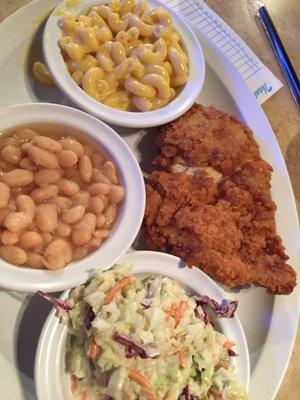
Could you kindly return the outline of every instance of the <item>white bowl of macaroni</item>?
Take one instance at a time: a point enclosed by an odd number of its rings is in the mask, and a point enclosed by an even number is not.
[[[51,292],[66,289],[82,283],[98,268],[108,268],[122,255],[128,250],[137,235],[143,219],[145,204],[145,189],[142,173],[134,156],[126,144],[115,131],[99,120],[81,111],[65,106],[41,103],[11,106],[0,110],[0,286],[7,289],[33,293],[40,288]]]
[[[110,123],[130,127],[148,127],[161,125],[177,118],[189,109],[196,100],[203,85],[205,73],[205,64],[201,47],[194,33],[185,20],[157,0],[112,0],[108,1],[84,0],[75,7],[67,7],[63,2],[50,16],[45,27],[43,41],[44,58],[51,75],[58,87],[78,106],[93,115]]]

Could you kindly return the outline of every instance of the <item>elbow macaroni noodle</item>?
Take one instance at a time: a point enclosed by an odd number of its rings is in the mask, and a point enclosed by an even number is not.
[[[110,107],[126,111],[150,111],[164,106],[174,99],[177,89],[186,83],[188,78],[188,58],[180,43],[180,36],[174,31],[170,14],[162,6],[150,9],[144,0],[111,0],[108,5],[101,5],[92,7],[87,14],[76,17],[71,14],[64,15],[61,25],[62,34],[60,45],[67,67],[75,82],[87,93],[98,101]]]

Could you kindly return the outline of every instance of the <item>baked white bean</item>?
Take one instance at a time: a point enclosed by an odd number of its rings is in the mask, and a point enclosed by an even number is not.
[[[76,222],[81,218],[82,218],[85,212],[85,207],[84,207],[81,205],[76,205],[68,210],[64,213],[63,213],[61,218],[64,223],[71,224]]]
[[[68,137],[68,128],[59,136],[55,133],[43,132],[40,127],[33,129],[25,127],[12,131],[9,136],[4,132],[0,139],[0,225],[2,231],[0,237],[0,257],[15,265],[25,265],[32,268],[56,270],[64,267],[69,261],[81,259],[101,246],[104,241],[108,239],[117,215],[118,207],[125,195],[124,189],[118,185],[118,174],[115,164],[109,160],[101,149],[97,150],[97,145],[79,135]]]
[[[96,227],[99,228],[103,227],[105,224],[106,219],[103,213],[96,215]]]
[[[12,188],[25,186],[33,182],[33,177],[34,177],[32,172],[24,169],[15,169],[13,170],[5,173],[1,176],[1,180],[5,183]]]
[[[70,225],[65,223],[61,221],[59,222],[58,223],[55,232],[58,236],[65,238],[69,236],[70,236],[71,232],[71,227]]]
[[[34,176],[34,182],[39,185],[46,184],[52,184],[56,183],[61,179],[62,175],[61,171],[58,169],[41,169],[41,170],[37,172]]]
[[[29,157],[35,164],[44,168],[54,169],[59,167],[57,156],[54,153],[48,150],[33,145],[28,148],[28,153]]]
[[[83,154],[79,159],[78,166],[78,170],[80,178],[85,182],[89,182],[91,181],[92,173],[92,164],[90,159],[87,155]]]
[[[42,232],[46,232],[50,233],[54,231],[56,227],[57,223],[57,207],[53,204],[47,203],[43,203],[36,206],[36,222],[38,227]]]
[[[79,188],[80,189],[78,184],[71,180],[63,179],[61,179],[58,183],[59,192],[63,195],[68,196],[72,196],[78,192],[79,192]]]
[[[59,213],[63,213],[69,209],[72,205],[72,201],[68,198],[63,196],[58,196],[53,199],[52,203],[56,205],[57,208]]]
[[[118,209],[117,208],[115,205],[109,205],[105,211],[104,212],[105,220],[106,218],[105,224],[107,227],[111,226],[111,225],[114,221],[116,217]]]
[[[110,187],[111,185],[100,183],[95,183],[88,186],[87,191],[93,196],[104,195],[108,195],[110,191]]]
[[[87,213],[73,226],[72,231],[72,239],[73,243],[77,246],[83,246],[89,242],[95,229],[96,222],[96,218],[94,214],[90,213]]]
[[[21,150],[17,147],[13,145],[6,145],[1,151],[1,157],[7,162],[13,164],[18,165],[21,159],[22,154]]]
[[[21,247],[27,249],[31,249],[40,246],[43,242],[42,236],[38,233],[34,231],[26,231],[22,233],[21,232],[19,239],[19,243]]]
[[[20,266],[25,264],[27,260],[27,256],[25,251],[21,248],[17,246],[7,246],[3,245],[5,246],[0,246],[0,256],[6,261],[14,265]]]
[[[31,192],[31,196],[35,203],[37,203],[42,202],[58,195],[59,190],[57,185],[48,185],[41,188],[35,189],[35,190]]]
[[[10,188],[6,183],[0,182],[0,208],[6,207],[8,204],[10,197]]]
[[[71,167],[77,164],[78,160],[78,157],[76,153],[71,150],[63,150],[57,154],[57,156],[60,167],[64,168]]]
[[[4,230],[1,235],[1,242],[5,245],[12,245],[16,244],[19,240],[19,233],[15,232],[12,232],[8,230]]]
[[[104,175],[109,179],[111,183],[116,184],[118,184],[118,179],[116,169],[114,165],[111,161],[107,161],[103,164],[102,168]]]
[[[45,268],[46,262],[45,258],[40,254],[33,252],[28,251],[27,254],[27,260],[26,264],[30,267],[32,268],[41,269]]]
[[[111,204],[118,204],[122,202],[125,196],[125,192],[124,188],[118,185],[111,185],[109,195],[108,197]]]
[[[57,141],[48,137],[39,135],[37,136],[35,136],[32,141],[34,145],[35,145],[43,149],[48,150],[51,152],[58,153],[56,152],[61,152],[63,149],[60,143]]]
[[[72,151],[76,153],[78,157],[82,156],[84,152],[84,149],[82,144],[75,140],[71,139],[63,139],[59,140],[59,142],[61,145],[63,149]]]
[[[76,247],[73,254],[74,255],[74,259],[77,260],[84,258],[88,253],[88,249],[85,247]]]
[[[92,182],[98,183],[102,183],[110,185],[111,183],[109,179],[98,169],[97,168],[93,168],[92,173],[92,179],[91,177]]]
[[[49,244],[46,249],[44,254],[46,259],[47,263],[46,267],[51,270],[55,270],[63,268],[67,263],[71,261],[72,257],[72,248],[69,242],[63,239],[56,239]]]
[[[24,158],[20,161],[19,166],[23,169],[31,171],[35,171],[36,167],[29,157],[26,157]]]
[[[101,214],[104,209],[104,203],[100,197],[91,197],[89,204],[89,208],[92,213],[97,214],[95,215]]]
[[[78,204],[83,206],[86,208],[88,208],[89,204],[90,197],[91,197],[89,193],[85,191],[80,191],[71,197],[72,203],[76,205]]]

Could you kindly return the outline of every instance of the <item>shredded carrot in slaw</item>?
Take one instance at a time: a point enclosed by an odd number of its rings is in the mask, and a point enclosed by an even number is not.
[[[125,277],[127,278],[123,278],[119,283],[115,285],[105,297],[103,301],[103,305],[107,305],[110,304],[122,289],[131,283],[135,279],[132,277]]]

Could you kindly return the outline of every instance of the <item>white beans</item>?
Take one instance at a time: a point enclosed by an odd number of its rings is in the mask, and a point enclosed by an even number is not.
[[[76,205],[79,204],[85,207],[86,208],[88,208],[89,204],[90,198],[91,197],[89,193],[85,191],[81,191],[72,196],[71,201],[72,199],[72,203]]]
[[[10,197],[10,187],[6,184],[2,182],[0,182],[0,208],[6,207],[8,204]]]
[[[109,195],[109,200],[111,204],[118,204],[122,202],[125,196],[125,191],[123,187],[116,185],[111,185]]]
[[[72,180],[62,179],[58,182],[58,185],[60,193],[66,196],[72,196],[78,192],[79,192],[79,185],[73,181]]]
[[[50,233],[54,231],[56,227],[57,223],[57,209],[55,205],[53,204],[47,203],[46,203],[39,204],[36,208],[36,222],[38,227],[42,232],[46,232]]]
[[[77,260],[84,258],[88,253],[88,249],[85,247],[78,247],[76,248],[75,248],[74,252],[73,256],[74,254],[74,259]]]
[[[55,204],[57,208],[59,213],[63,213],[69,209],[72,205],[72,201],[68,198],[63,196],[58,196],[53,199],[53,204]]]
[[[64,223],[71,224],[76,222],[81,218],[82,218],[85,212],[85,208],[81,205],[77,205],[64,212],[61,218]]]
[[[63,148],[59,142],[55,140],[45,136],[37,135],[39,136],[35,136],[32,141],[34,145],[35,145],[43,149],[48,150],[51,152],[58,153],[56,152],[61,152]]]
[[[30,171],[23,169],[15,169],[11,171],[4,173],[1,178],[2,181],[12,188],[25,186],[33,182],[33,173]]]
[[[12,245],[16,244],[19,240],[19,234],[16,232],[12,232],[8,230],[4,230],[2,233],[1,238],[2,243],[5,245]]]
[[[21,159],[21,157],[22,153],[20,149],[13,145],[6,145],[1,151],[1,157],[7,162],[13,164],[18,165]]]
[[[102,165],[104,161],[104,157],[102,156],[103,155],[97,152],[93,152],[95,153],[92,153],[91,158],[92,166],[95,168],[101,167],[101,165]]]
[[[33,163],[29,157],[26,157],[24,158],[20,161],[19,166],[23,169],[31,171],[35,171],[36,167]]]
[[[103,164],[102,168],[103,172],[108,179],[109,179],[111,183],[116,184],[118,184],[118,179],[116,169],[114,165],[111,161],[107,161]]]
[[[109,179],[101,172],[97,168],[93,168],[92,173],[92,182],[98,183],[102,183],[110,185],[111,183]]]
[[[82,145],[78,141],[71,139],[62,139],[58,141],[61,144],[62,148],[66,150],[70,150],[76,153],[78,157],[82,156],[84,152],[84,149]]]
[[[7,246],[3,245],[5,246],[0,246],[0,256],[6,261],[14,265],[20,266],[25,264],[27,260],[27,256],[25,251],[19,247],[15,246]]]
[[[57,156],[60,167],[67,168],[67,167],[71,167],[77,164],[78,161],[78,157],[76,153],[70,150],[63,150],[57,154]]]
[[[104,203],[100,197],[91,197],[90,200],[89,204],[89,208],[91,212],[97,215],[101,213],[104,209]]]
[[[38,132],[25,127],[11,132],[12,136],[1,135],[0,140],[0,257],[13,264],[39,269],[57,270],[64,267],[69,261],[81,259],[101,246],[111,233],[113,223],[116,218],[119,204],[124,200],[125,191],[118,183],[118,173],[115,164],[108,160],[102,152],[97,150],[97,145],[88,140],[80,141],[72,138],[53,135],[44,135],[39,125]]]
[[[80,178],[85,182],[89,182],[91,181],[92,173],[92,164],[90,159],[87,155],[83,154],[79,159],[78,166],[78,170]]]
[[[103,213],[96,215],[96,227],[99,228],[103,227],[105,223],[106,219]]]
[[[59,164],[58,165],[58,160],[55,154],[52,152],[36,146],[31,145],[28,149],[28,153],[29,157],[35,164],[45,168],[53,169],[58,168]]]
[[[21,247],[27,249],[31,249],[39,246],[42,245],[43,241],[42,237],[39,233],[32,231],[26,231],[22,233],[21,233],[19,238],[19,242]]]
[[[60,170],[58,169],[41,169],[41,170],[37,172],[34,176],[34,182],[39,185],[48,184],[52,184],[56,183],[60,180],[62,175]]]
[[[27,252],[27,265],[31,267],[32,268],[41,269],[45,268],[46,262],[45,258],[41,255],[37,253],[33,252]]]
[[[21,128],[16,131],[15,136],[22,141],[31,141],[37,134],[34,130],[26,128]]]
[[[90,240],[95,229],[96,222],[96,218],[94,214],[90,213],[86,213],[81,219],[80,221],[75,224],[72,230],[72,239],[73,243],[77,246],[82,246],[88,243],[89,239]]]
[[[88,186],[87,191],[93,196],[104,195],[108,195],[110,191],[110,185],[101,183],[95,183]]]
[[[104,210],[104,214],[106,221],[105,223],[107,227],[111,226],[111,225],[115,219],[117,214],[117,207],[114,205],[109,205],[105,211]]]
[[[60,239],[56,239],[48,245],[45,251],[45,256],[47,263],[46,267],[51,270],[55,270],[63,268],[72,258],[72,249],[70,244],[66,240]]]
[[[93,236],[96,238],[105,239],[109,237],[111,231],[108,229],[98,229],[94,231]]]
[[[6,228],[12,232],[18,232],[25,228],[30,224],[30,220],[29,220],[27,215],[23,212],[16,212],[14,213],[10,213],[6,218],[4,224]]]
[[[55,232],[58,236],[65,238],[69,236],[70,236],[71,232],[71,227],[70,225],[60,221],[61,222],[58,222]]]

